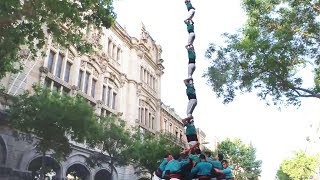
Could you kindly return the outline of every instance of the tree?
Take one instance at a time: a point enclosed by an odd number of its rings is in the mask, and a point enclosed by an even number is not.
[[[125,153],[129,152],[127,151],[131,145],[132,140],[130,131],[126,127],[125,121],[118,118],[114,116],[109,116],[107,117],[100,117],[101,125],[99,131],[95,135],[90,143],[91,146],[101,146],[101,152],[94,153],[87,159],[87,163],[91,166],[100,165],[104,164],[102,163],[110,164],[111,168],[111,176],[113,175],[113,171],[115,166],[122,166],[130,164],[130,157]]]
[[[94,44],[84,40],[85,30],[88,25],[93,25],[98,28],[103,27],[109,28],[114,22],[116,16],[113,11],[112,0],[79,0],[75,1],[71,0],[17,0],[11,0],[9,1],[0,1],[0,80],[8,72],[16,72],[22,68],[21,55],[19,53],[22,48],[29,49],[34,56],[36,52],[42,49],[42,48],[50,34],[53,39],[53,41],[65,47],[73,46],[81,52],[87,52],[91,50]],[[16,65],[20,63],[20,67]]]
[[[217,96],[223,98],[223,103],[228,103],[234,100],[237,92],[251,92],[255,90],[260,98],[266,101],[268,106],[272,101],[274,105],[300,105],[302,97],[307,97],[320,98],[320,43],[320,23],[317,18],[320,11],[320,2],[312,0],[297,1],[281,0],[267,0],[263,1],[247,0],[243,0],[242,3],[243,8],[247,15],[247,21],[243,27],[235,34],[224,33],[225,40],[225,44],[217,48],[215,44],[210,44],[206,52],[206,57],[212,60],[212,64],[205,73],[204,77],[208,78],[208,82],[212,87]],[[304,67],[311,67],[314,74],[313,85],[309,87],[304,84],[304,80],[309,79],[302,76]]]
[[[278,180],[291,180],[288,174],[284,173],[282,169],[281,168],[277,171],[276,178]]]
[[[299,151],[294,153],[294,157],[290,159],[285,160],[281,163],[280,168],[282,171],[290,177],[290,179],[297,180],[310,179],[314,174],[315,176],[316,168],[319,168],[320,164],[320,161],[319,156],[312,155],[308,155],[303,151]]]
[[[256,150],[251,144],[249,145],[245,145],[240,139],[236,139],[232,141],[230,139],[226,139],[218,144],[217,149],[217,151],[223,153],[224,157],[224,159],[228,159],[229,163],[233,168],[233,172],[235,176],[235,179],[240,180],[247,180],[245,179],[257,180],[259,177],[261,173],[261,165],[262,161],[258,160],[256,160],[256,155],[255,157]]]
[[[136,169],[136,172],[138,175],[143,174],[150,174],[151,180],[154,173],[159,166],[165,154],[169,153],[171,154],[180,153],[181,148],[176,145],[169,140],[169,138],[164,135],[160,134],[159,135],[155,135],[149,132],[146,132],[142,134],[137,130],[135,136],[133,145],[131,149],[129,150],[131,154],[131,158],[133,159],[133,164]]]
[[[25,133],[34,135],[36,139],[35,149],[42,155],[42,179],[44,174],[45,155],[53,150],[53,157],[58,160],[65,158],[71,151],[71,145],[69,139],[78,142],[83,142],[86,138],[92,136],[89,134],[97,132],[97,120],[94,115],[92,107],[87,102],[81,98],[68,96],[66,95],[62,96],[56,92],[51,92],[47,89],[42,89],[38,86],[34,86],[34,92],[32,95],[28,92],[12,98],[12,102],[8,111],[10,123],[15,129]]]

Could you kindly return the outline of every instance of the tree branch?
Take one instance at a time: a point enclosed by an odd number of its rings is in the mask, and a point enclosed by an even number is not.
[[[320,100],[320,93],[316,93],[308,89],[303,88],[299,87],[291,87],[291,89],[297,93],[298,97],[312,97],[319,98]],[[301,91],[305,93],[309,93],[307,94],[303,94],[300,92],[298,91]]]

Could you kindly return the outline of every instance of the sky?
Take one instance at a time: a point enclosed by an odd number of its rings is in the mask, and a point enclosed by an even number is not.
[[[195,50],[197,55],[196,64],[196,69],[193,75],[197,96],[198,104],[193,113],[195,120],[195,125],[206,133],[206,140],[209,142],[217,137],[221,141],[227,138],[239,138],[245,143],[251,143],[256,149],[257,160],[262,160],[262,169],[261,180],[270,180],[274,179],[281,162],[285,159],[290,158],[294,150],[304,150],[306,146],[306,138],[310,132],[310,123],[320,119],[316,108],[319,104],[318,99],[303,99],[301,107],[282,107],[281,111],[275,106],[266,106],[264,101],[259,100],[255,93],[239,94],[234,101],[226,105],[222,103],[222,99],[218,99],[206,80],[202,75],[210,65],[210,61],[203,56],[209,43],[222,44],[223,40],[221,33],[234,33],[246,22],[246,17],[242,9],[240,0],[192,0],[192,4],[197,9],[194,17],[196,37],[194,43]],[[161,98],[164,103],[172,107],[180,117],[185,118],[188,100],[186,95],[183,81],[187,76],[187,52],[185,47],[188,37],[186,26],[183,21],[187,16],[187,10],[183,0],[115,0],[114,5],[118,23],[127,29],[129,35],[139,38],[141,21],[157,44],[162,46],[162,57],[164,61],[164,73],[161,79]],[[312,83],[312,77],[309,70],[302,73],[310,80],[305,83]]]

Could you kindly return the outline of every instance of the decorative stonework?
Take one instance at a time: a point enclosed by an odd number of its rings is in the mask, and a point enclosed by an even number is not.
[[[87,62],[83,60],[81,60],[81,67],[84,68],[86,67]]]
[[[39,69],[40,72],[46,74],[49,72],[47,67],[41,66]]]

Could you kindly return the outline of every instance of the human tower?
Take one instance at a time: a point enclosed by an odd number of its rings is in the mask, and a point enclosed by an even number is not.
[[[198,140],[195,126],[194,125],[194,119],[192,114],[197,104],[197,100],[196,93],[192,76],[196,68],[195,64],[196,56],[195,50],[193,44],[193,43],[195,39],[194,24],[193,19],[195,13],[195,9],[192,5],[191,1],[189,0],[185,0],[185,3],[187,7],[188,12],[188,16],[184,22],[186,24],[188,35],[188,42],[186,46],[185,46],[187,50],[188,54],[188,78],[184,80],[184,84],[186,85],[186,92],[189,102],[188,100],[187,111],[187,116],[184,120],[183,118],[182,121],[186,127],[186,134],[188,142],[190,148],[194,147],[198,142]]]
[[[158,179],[175,180],[191,180],[195,179],[200,180],[209,180],[213,179],[218,180],[234,180],[232,172],[228,164],[228,161],[223,159],[223,155],[221,154],[211,158],[211,151],[201,152],[198,141],[196,129],[194,123],[194,118],[192,114],[197,104],[197,100],[193,77],[192,76],[196,68],[195,64],[196,56],[195,50],[193,43],[195,39],[194,24],[193,18],[195,14],[195,9],[190,0],[184,0],[188,11],[188,15],[184,22],[186,24],[188,35],[188,42],[186,46],[188,57],[188,77],[184,81],[186,88],[186,93],[189,101],[188,102],[186,116],[182,121],[186,129],[186,134],[189,147],[181,153],[171,155],[170,153],[164,155],[164,158],[154,174],[153,179],[160,180]]]

